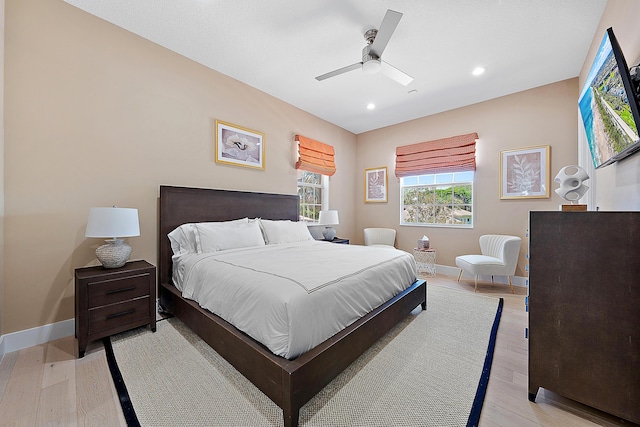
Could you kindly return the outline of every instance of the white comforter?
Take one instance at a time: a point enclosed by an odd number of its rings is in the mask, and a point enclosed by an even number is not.
[[[371,247],[311,241],[302,243],[271,245],[254,248],[235,249],[209,253],[174,256],[174,283],[184,297],[195,300],[203,307],[223,318],[264,345],[277,355],[292,359],[316,346],[408,287],[416,280],[415,259],[409,254],[391,247]]]

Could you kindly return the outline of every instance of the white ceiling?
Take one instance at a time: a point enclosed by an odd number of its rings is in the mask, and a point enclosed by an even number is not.
[[[356,134],[574,77],[579,74],[607,0],[305,0],[64,0],[69,3],[189,58],[278,98]],[[415,78],[408,86],[402,86],[381,73],[369,75],[357,70],[320,82],[314,77],[360,61],[365,30],[379,26],[388,8],[400,12],[403,16],[382,57],[387,62]],[[477,66],[486,67],[486,73],[479,77],[471,76],[471,70]],[[365,109],[370,101],[377,105],[373,111]]]

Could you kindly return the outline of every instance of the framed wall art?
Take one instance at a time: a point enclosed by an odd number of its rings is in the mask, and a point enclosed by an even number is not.
[[[365,203],[382,202],[387,202],[388,197],[387,194],[388,184],[387,179],[387,167],[379,167],[377,168],[373,168],[365,169],[364,182],[364,199]]]
[[[215,123],[216,128],[215,147],[215,162],[265,170],[264,144],[264,134],[259,132],[238,126],[218,120]]]
[[[550,146],[537,146],[520,149],[501,151],[500,170],[500,199],[550,198]]]

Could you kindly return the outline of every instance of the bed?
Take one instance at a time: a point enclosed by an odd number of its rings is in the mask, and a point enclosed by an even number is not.
[[[242,217],[298,221],[298,196],[169,186],[161,186],[159,205],[159,295],[161,307],[181,320],[282,409],[285,426],[297,426],[300,408],[351,363],[404,317],[419,305],[426,310],[426,282],[418,279],[408,288],[312,349],[291,360],[274,354],[266,347],[239,330],[225,320],[200,306],[192,300],[183,298],[181,292],[172,284],[172,249],[167,235],[178,226],[187,223],[230,220]]]

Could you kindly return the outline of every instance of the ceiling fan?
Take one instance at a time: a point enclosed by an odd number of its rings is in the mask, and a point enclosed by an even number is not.
[[[366,74],[374,74],[380,71],[388,77],[405,86],[409,84],[414,78],[382,60],[381,57],[383,52],[398,24],[403,14],[389,9],[386,13],[380,26],[379,30],[371,29],[365,32],[364,37],[367,43],[362,52],[362,61],[330,72],[316,77],[316,80],[320,81],[354,70],[361,68]]]

